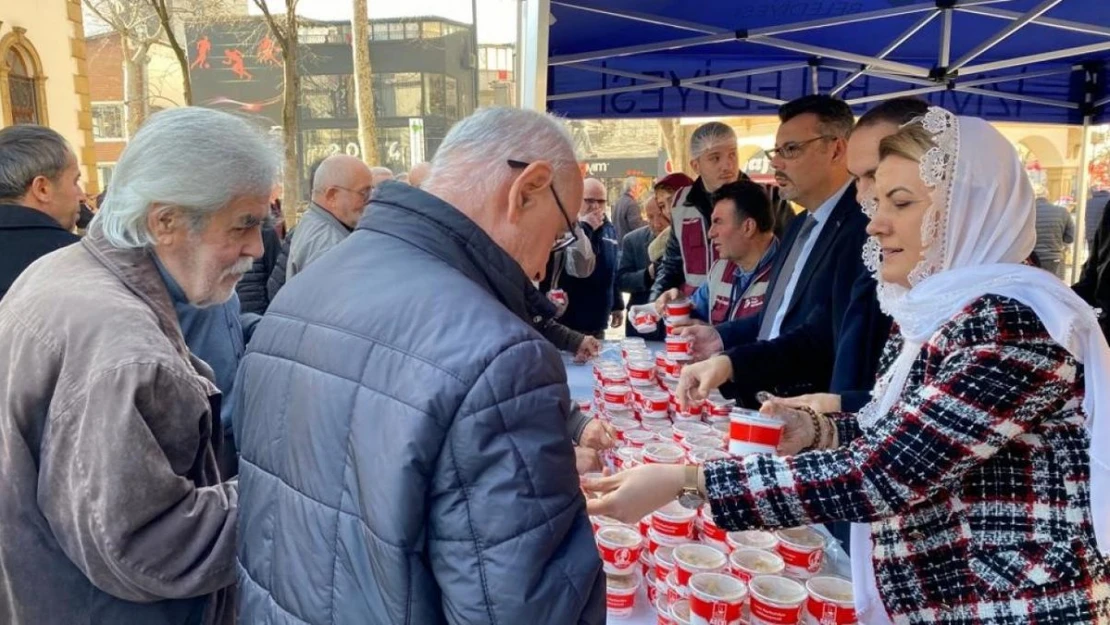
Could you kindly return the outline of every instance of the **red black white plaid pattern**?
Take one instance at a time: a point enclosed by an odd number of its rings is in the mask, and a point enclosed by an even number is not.
[[[850,414],[833,415],[843,447],[782,458],[765,455],[708,463],[705,469],[707,490],[716,522],[729,530],[788,527],[835,521],[870,522],[877,584],[884,604],[895,623],[938,623],[952,625],[1071,625],[1110,622],[1110,563],[1096,550],[1090,519],[1088,437],[1084,427],[1082,367],[1051,338],[1032,310],[1010,299],[989,296],[979,299],[942,327],[920,351],[900,402],[865,435]],[[897,331],[885,349],[881,368],[886,371],[902,347]]]

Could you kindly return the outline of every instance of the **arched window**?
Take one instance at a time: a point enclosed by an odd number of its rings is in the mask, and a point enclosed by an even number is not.
[[[23,124],[27,123],[47,125],[45,94],[45,82],[41,62],[35,49],[25,34],[25,29],[16,27],[11,33],[0,39],[0,106],[3,110],[3,125]]]

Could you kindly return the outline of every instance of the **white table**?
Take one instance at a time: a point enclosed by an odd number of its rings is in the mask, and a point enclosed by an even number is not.
[[[593,382],[592,363],[581,365],[575,364],[569,355],[564,354],[563,360],[566,367],[568,384],[572,400],[593,399]],[[826,551],[826,564],[822,574],[851,578],[849,558],[838,541],[822,526],[814,526],[815,529],[825,535],[830,546]],[[610,617],[609,622],[633,625],[655,625],[657,618],[655,608],[648,604],[645,588],[641,588],[633,614],[629,617],[620,619]],[[649,342],[648,347],[654,351],[662,348],[662,343]]]

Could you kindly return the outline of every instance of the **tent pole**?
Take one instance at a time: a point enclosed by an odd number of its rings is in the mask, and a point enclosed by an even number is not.
[[[980,64],[963,68],[960,74],[969,75],[1005,69],[1049,61],[1110,51],[1110,41],[1063,49],[1056,49],[1048,52],[994,62]]]
[[[550,12],[550,0],[523,0],[523,30],[520,43],[522,50],[521,107],[542,112],[546,110],[548,45]]]
[[[1076,207],[1076,235],[1073,244],[1071,275],[1070,283],[1078,282],[1081,266],[1080,259],[1086,237],[1085,229],[1087,225],[1085,221],[1086,206],[1088,193],[1088,163],[1089,153],[1088,146],[1090,137],[1089,133],[1091,122],[1091,115],[1085,115],[1083,120],[1079,178],[1077,190]]]
[[[993,36],[982,42],[955,62],[950,68],[956,70],[964,66],[1016,32],[1027,24],[1036,19],[1061,2],[1063,0],[1043,0],[1042,2],[1011,22]]]
[[[938,67],[947,68],[950,62],[951,44],[951,38],[953,14],[950,8],[941,9],[943,16],[940,38],[940,49],[938,57]]]

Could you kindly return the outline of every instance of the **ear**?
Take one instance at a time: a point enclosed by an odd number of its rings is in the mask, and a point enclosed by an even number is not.
[[[832,157],[834,162],[846,162],[847,144],[847,140],[842,138],[836,138],[833,143],[833,153]]]
[[[509,224],[516,225],[522,219],[525,213],[541,202],[541,194],[552,193],[549,189],[553,183],[554,169],[549,161],[539,160],[528,165],[523,171],[512,183],[509,189],[508,218]]]
[[[690,163],[691,168],[696,175],[696,176],[700,175],[700,169],[698,159],[694,158],[691,158]]]
[[[162,205],[156,205],[148,212],[147,221],[147,226],[156,243],[160,245],[167,245],[173,242],[184,222],[179,210],[173,207]]]
[[[742,231],[745,236],[750,238],[755,236],[758,232],[758,228],[755,219],[750,217],[746,217],[742,226]]]
[[[47,203],[52,192],[52,184],[50,180],[44,176],[41,175],[34,178],[28,188],[27,194],[35,199],[38,203],[45,204]]]

